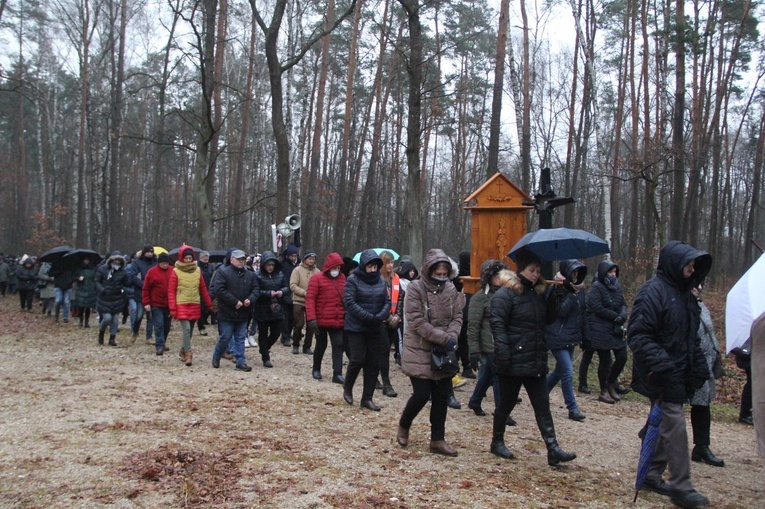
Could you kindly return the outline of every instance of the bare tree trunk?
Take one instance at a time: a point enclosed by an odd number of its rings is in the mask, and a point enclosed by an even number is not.
[[[521,172],[522,188],[525,190],[531,190],[531,127],[530,123],[531,101],[531,70],[529,40],[529,27],[525,0],[520,0],[520,6],[523,23],[523,102],[523,117],[521,147]]]
[[[501,124],[501,114],[503,94],[504,74],[505,60],[508,42],[509,8],[510,0],[501,0],[496,54],[495,61],[494,81],[492,95],[492,100],[489,143],[488,152],[488,162],[486,172],[487,178],[499,171],[498,166],[500,132]]]
[[[674,100],[672,144],[673,152],[673,176],[671,216],[670,221],[670,233],[673,239],[684,239],[683,224],[683,212],[685,204],[685,178],[684,133],[685,93],[685,33],[684,0],[676,0],[675,21],[675,95]]]

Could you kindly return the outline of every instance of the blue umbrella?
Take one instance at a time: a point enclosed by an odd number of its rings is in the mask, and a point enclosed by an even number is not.
[[[399,254],[395,251],[391,249],[387,248],[372,248],[378,255],[378,256],[384,251],[388,251],[393,256],[394,260],[396,260],[400,258]],[[358,264],[360,261],[360,257],[363,251],[362,252],[355,253],[357,254],[353,257],[353,261],[357,262]]]
[[[519,252],[523,250],[529,251],[537,256],[543,261],[547,261],[571,259],[583,259],[608,253],[610,249],[606,241],[589,232],[580,229],[557,228],[538,230],[524,235],[506,255],[515,261]]]
[[[637,470],[635,486],[636,491],[633,503],[636,501],[639,491],[643,485],[652,462],[659,436],[659,427],[662,421],[663,415],[659,402],[653,402],[646,424],[640,434],[644,433]]]

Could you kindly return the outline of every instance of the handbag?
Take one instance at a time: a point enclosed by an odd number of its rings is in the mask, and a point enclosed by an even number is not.
[[[712,372],[714,379],[721,379],[725,374],[725,369],[723,365],[720,352],[716,352],[715,360],[714,360],[712,368]]]
[[[459,368],[458,359],[455,351],[446,348],[440,345],[434,344],[431,349],[431,368],[433,372],[448,374],[452,376],[459,372]]]

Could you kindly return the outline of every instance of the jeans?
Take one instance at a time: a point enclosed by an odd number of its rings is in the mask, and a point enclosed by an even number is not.
[[[578,409],[573,387],[573,376],[572,361],[575,348],[571,347],[567,349],[557,349],[551,351],[556,361],[555,369],[547,376],[547,386],[548,394],[556,386],[559,381],[561,382],[561,388],[566,407],[570,411],[577,411]]]
[[[137,334],[140,328],[145,312],[144,308],[140,300],[129,299],[131,330],[134,334]],[[146,329],[146,339],[148,340],[152,339],[153,320],[147,320]],[[167,336],[165,333],[165,340]]]
[[[431,401],[430,415],[431,433],[431,441],[443,441],[445,437],[445,422],[447,414],[447,402],[452,386],[452,381],[449,377],[438,380],[423,379],[410,377],[413,393],[407,402],[400,419],[399,424],[403,429],[409,429],[413,421],[426,404]]]
[[[167,338],[170,328],[172,318],[171,317],[169,308],[153,307],[151,309],[151,316],[154,332],[155,330],[155,348],[165,348]]]
[[[105,331],[106,328],[109,327],[111,336],[115,336],[118,332],[119,328],[119,320],[120,316],[119,312],[117,313],[103,313],[100,315],[101,319],[99,326],[99,332]]]
[[[55,316],[57,320],[62,306],[63,304],[63,319],[67,321],[69,317],[70,307],[71,289],[64,290],[60,288],[54,288],[55,308]]]
[[[494,353],[482,354],[480,356],[480,365],[475,388],[469,402],[470,407],[480,407],[482,402],[485,397],[489,387],[493,387],[493,392],[495,404],[495,409],[499,404],[499,382],[494,370]]]
[[[233,352],[238,366],[246,365],[245,350],[245,340],[247,336],[247,321],[241,321],[237,322],[218,319],[219,338],[214,350],[213,359],[218,360],[228,351],[230,342],[233,341]]]

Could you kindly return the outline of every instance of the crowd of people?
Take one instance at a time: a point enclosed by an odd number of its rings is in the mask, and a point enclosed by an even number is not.
[[[619,283],[620,267],[608,259],[599,264],[589,289],[584,288],[588,267],[579,260],[562,260],[552,282],[541,277],[542,261],[528,250],[519,253],[513,270],[502,260],[485,260],[480,267],[480,289],[472,296],[464,294],[461,278],[470,274],[463,256],[459,264],[438,248],[428,251],[419,270],[408,256],[397,261],[390,251],[365,250],[354,260],[329,252],[319,269],[317,252],[291,245],[279,255],[271,251],[250,255],[235,247],[228,250],[221,264],[211,263],[209,253],[184,245],[177,249],[177,261],[147,245],[130,257],[113,251],[98,266],[92,257],[82,256],[77,267],[37,262],[34,257],[0,261],[0,293],[18,293],[22,312],[32,312],[35,298],[40,300],[42,312],[66,323],[74,313],[81,327],[89,328],[93,309],[98,313],[98,344],[115,346],[120,326],[130,320],[130,342],[136,342],[145,317],[145,338],[159,356],[168,351],[167,338],[172,323],[178,323],[183,336],[178,356],[187,367],[193,364],[192,332],[207,336],[207,326],[217,325],[218,339],[212,355],[212,368],[220,368],[222,359],[232,360],[237,370],[250,372],[245,349],[256,346],[264,369],[273,367],[271,350],[279,341],[295,355],[313,355],[311,377],[321,381],[324,354],[331,349],[332,382],[341,385],[344,402],[353,406],[356,381],[363,371],[360,406],[371,411],[381,411],[373,396],[378,388],[387,398],[399,395],[390,381],[391,356],[411,382],[411,394],[400,417],[396,440],[401,447],[409,446],[411,425],[430,402],[430,452],[451,457],[459,453],[446,442],[445,429],[448,407],[459,408],[453,389],[467,378],[478,378],[467,406],[478,416],[487,416],[482,404],[491,386],[494,403],[490,452],[507,460],[515,457],[505,441],[505,428],[516,424],[511,415],[523,387],[531,403],[550,466],[576,459],[575,453],[565,451],[558,445],[548,394],[559,384],[570,420],[581,422],[587,420],[576,401],[573,367],[577,346],[583,350],[578,376],[578,392],[589,394],[588,372],[591,360],[597,355],[598,402],[613,406],[631,389],[618,383],[631,349],[633,356],[632,388],[663,408],[659,445],[644,486],[684,507],[698,507],[709,502],[690,484],[690,460],[720,467],[725,463],[710,450],[711,404],[715,396],[714,366],[721,354],[709,312],[700,298],[712,257],[681,242],[670,242],[661,250],[656,275],[639,290],[630,313]],[[437,369],[432,362],[434,346],[457,352],[462,373]],[[683,406],[690,401],[694,448],[689,455]],[[752,424],[750,397],[742,403],[741,423]],[[555,369],[548,373],[548,352],[552,353]],[[666,483],[662,476],[668,465],[671,475]]]

